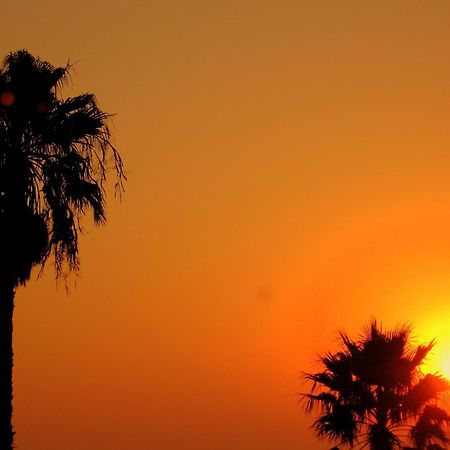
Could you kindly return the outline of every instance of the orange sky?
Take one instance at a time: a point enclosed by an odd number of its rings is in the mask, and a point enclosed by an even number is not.
[[[447,0],[309,1],[199,1],[155,0],[55,2],[54,0],[2,3],[1,55],[23,47],[57,65],[76,62],[73,83],[66,93],[95,92],[103,109],[114,113],[115,140],[126,162],[129,181],[123,204],[110,198],[108,224],[104,229],[91,229],[81,242],[82,273],[68,298],[62,287],[57,291],[50,266],[43,278],[18,291],[15,321],[15,421],[17,450],[269,450],[328,449],[330,445],[315,440],[298,402],[300,370],[314,370],[314,354],[334,348],[336,331],[344,329],[353,334],[374,315],[388,325],[410,320],[415,326],[418,342],[437,336],[439,342],[430,371],[450,357],[450,138],[450,4]]]

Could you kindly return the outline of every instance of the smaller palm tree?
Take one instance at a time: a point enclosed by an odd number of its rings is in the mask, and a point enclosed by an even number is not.
[[[306,411],[311,412],[315,407],[319,407],[320,415],[313,425],[318,438],[327,438],[345,447],[356,448],[368,447],[372,450],[441,450],[446,449],[450,441],[447,431],[450,420],[449,414],[437,404],[442,394],[450,389],[450,383],[438,374],[421,374],[420,367],[434,345],[434,341],[425,345],[414,346],[410,344],[411,327],[404,325],[389,331],[383,331],[374,319],[358,340],[354,340],[344,333],[340,334],[342,349],[335,353],[330,352],[318,357],[323,370],[316,373],[304,373],[305,379],[312,383],[310,392],[302,395],[306,403]]]

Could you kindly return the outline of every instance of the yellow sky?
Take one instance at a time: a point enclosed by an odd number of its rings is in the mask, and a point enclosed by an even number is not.
[[[438,336],[436,358],[445,360],[446,345],[450,356],[450,211],[450,26],[450,4],[447,0],[309,1],[200,1],[152,0],[55,2],[26,0],[2,4],[1,55],[23,47],[57,65],[74,62],[73,83],[66,93],[95,92],[103,109],[114,113],[115,140],[126,162],[129,181],[123,203],[110,199],[107,227],[91,230],[81,241],[82,272],[69,297],[56,288],[50,266],[43,278],[18,291],[15,321],[15,419],[18,449],[35,450],[269,450],[328,449],[329,444],[316,441],[298,404],[299,372],[313,369],[314,355],[333,348],[338,329],[354,333],[374,315],[388,325],[407,320],[415,324],[418,341]]]

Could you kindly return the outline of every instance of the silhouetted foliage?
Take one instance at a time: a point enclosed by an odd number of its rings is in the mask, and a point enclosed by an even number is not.
[[[307,412],[311,412],[315,407],[319,407],[320,415],[313,425],[318,437],[339,441],[340,445],[351,447],[358,446],[363,447],[367,446],[372,450],[410,449],[421,450],[437,450],[446,448],[450,441],[446,431],[450,421],[448,413],[437,405],[441,393],[450,390],[450,383],[438,374],[422,375],[419,368],[435,343],[413,347],[410,342],[411,329],[407,326],[402,326],[390,331],[383,331],[376,321],[372,321],[370,325],[359,339],[354,340],[344,333],[340,334],[342,349],[334,353],[329,352],[319,357],[323,370],[316,373],[304,373],[305,379],[312,383],[311,392],[303,395]],[[409,443],[413,447],[406,447],[405,430],[407,430]]]
[[[8,56],[0,73],[0,243],[2,250],[0,261],[0,272],[7,272],[19,283],[23,283],[29,278],[32,265],[46,261],[52,251],[58,276],[79,268],[78,249],[78,233],[80,229],[80,216],[91,209],[95,223],[101,224],[105,221],[104,198],[104,187],[108,166],[112,164],[118,176],[118,187],[122,187],[123,169],[121,158],[111,143],[107,120],[109,116],[99,109],[93,94],[83,94],[76,97],[62,99],[58,97],[59,90],[68,79],[70,67],[56,68],[23,50]]]
[[[105,193],[104,186],[108,170],[112,169],[116,176],[116,187],[121,191],[124,178],[122,159],[111,142],[108,121],[109,115],[99,109],[94,95],[89,93],[67,98],[60,98],[60,90],[68,79],[71,66],[55,67],[24,50],[8,54],[0,71],[0,329],[4,331],[0,335],[0,450],[12,448],[11,408],[12,390],[12,313],[15,288],[29,279],[33,265],[43,265],[53,255],[57,278],[79,269],[78,244],[81,216],[91,210],[96,225],[105,223]]]

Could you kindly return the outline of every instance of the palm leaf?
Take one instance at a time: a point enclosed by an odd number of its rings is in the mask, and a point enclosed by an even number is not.
[[[450,417],[446,411],[435,405],[427,405],[418,419],[415,425],[411,429],[411,439],[419,450],[431,447],[429,446],[441,444],[446,445],[450,443],[450,440],[446,432],[446,428],[450,423]]]

